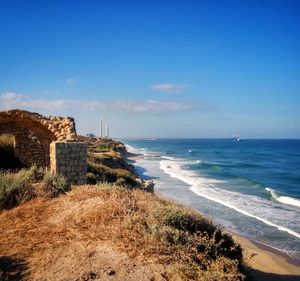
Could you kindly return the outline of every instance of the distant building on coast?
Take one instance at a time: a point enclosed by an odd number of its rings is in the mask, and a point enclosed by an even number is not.
[[[105,128],[105,135],[103,135],[103,119],[100,119],[100,132],[99,137],[102,138],[103,138],[103,137],[108,139],[109,137],[109,125],[108,123],[104,124],[106,125]]]
[[[86,136],[91,138],[95,138],[96,137],[95,134],[91,133],[87,133]]]
[[[105,136],[108,140],[109,136],[109,125],[107,122],[106,127],[106,136]]]

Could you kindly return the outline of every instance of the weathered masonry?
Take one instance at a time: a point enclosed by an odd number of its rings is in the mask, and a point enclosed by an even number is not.
[[[65,175],[68,181],[74,184],[82,184],[86,183],[87,163],[86,165],[87,157],[87,143],[69,142],[52,142],[50,145],[50,164],[52,173],[57,173]]]
[[[39,114],[21,110],[0,111],[0,134],[10,134],[14,136],[15,140],[14,150],[15,156],[19,158],[22,163],[29,166],[33,164],[44,167],[49,167],[53,172],[65,175],[69,183],[74,184],[81,184],[86,182],[86,166],[87,148],[86,144],[77,142],[77,137],[74,119],[69,117],[55,117],[51,116],[47,118]]]

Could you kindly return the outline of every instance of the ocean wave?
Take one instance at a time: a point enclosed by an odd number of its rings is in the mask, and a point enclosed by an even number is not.
[[[282,226],[276,223],[274,223],[260,216],[258,216],[252,213],[247,210],[243,209],[225,201],[224,202],[224,198],[221,199],[212,197],[208,194],[204,194],[199,190],[197,186],[193,186],[189,189],[195,193],[200,196],[204,197],[207,199],[214,201],[234,210],[249,217],[251,217],[260,221],[268,225],[276,228],[279,230],[284,231],[300,239],[300,233],[298,233],[284,226]]]
[[[162,155],[161,158],[169,160],[175,160],[175,158],[173,157]]]
[[[147,148],[140,148],[134,147],[126,143],[125,144],[126,148],[128,152],[136,154],[143,154],[146,158],[147,154]]]
[[[125,144],[126,148],[127,151],[131,153],[140,153],[140,150],[139,149],[132,146],[128,144]]]
[[[181,165],[180,166],[179,161],[171,161],[163,160],[161,161],[160,162],[160,167],[163,171],[171,176],[171,177],[179,179],[191,185],[193,185],[199,183],[200,178],[196,178],[196,174],[197,175],[194,171],[188,170],[183,169]],[[213,179],[205,179],[207,183],[220,183],[224,181]],[[185,164],[189,162],[187,162],[182,162],[182,164]]]
[[[298,199],[286,196],[278,196],[273,189],[272,189],[268,187],[264,189],[270,193],[273,199],[284,204],[290,205],[298,207],[300,207],[300,200]]]
[[[226,165],[222,165],[217,163],[210,162],[199,160],[196,161],[190,164],[194,164],[195,166],[195,168],[209,170],[216,171],[220,171],[227,167]]]
[[[290,207],[278,208],[278,204],[260,197],[226,190],[216,187],[220,183],[224,183],[224,181],[213,179],[203,178],[193,171],[184,169],[183,165],[178,161],[161,160],[160,163],[160,167],[163,171],[171,176],[171,177],[176,178],[190,185],[190,190],[199,196],[200,196],[223,205],[240,213],[249,217],[253,218],[277,229],[288,233],[300,239],[300,233],[296,230],[291,229],[289,222],[292,222],[294,226],[300,225],[300,212],[290,209]]]
[[[210,168],[215,169],[213,168],[217,167],[221,169],[226,169],[228,170],[233,168],[234,169],[254,168],[259,167],[259,165],[250,163],[235,163],[237,164],[231,163],[213,162],[205,161],[201,161],[200,164],[201,164],[200,167],[202,166],[204,168]]]

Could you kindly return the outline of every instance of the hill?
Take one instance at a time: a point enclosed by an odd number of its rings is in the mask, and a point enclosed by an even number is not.
[[[4,172],[0,173],[0,219],[1,223],[0,240],[0,280],[134,280],[245,280],[247,271],[241,246],[235,242],[231,236],[195,211],[161,198],[151,192],[145,192],[145,182],[138,178],[131,164],[125,161],[128,154],[123,144],[109,140],[89,140],[89,185],[74,187],[67,187],[63,177],[52,175],[45,171],[34,166],[14,173]]]

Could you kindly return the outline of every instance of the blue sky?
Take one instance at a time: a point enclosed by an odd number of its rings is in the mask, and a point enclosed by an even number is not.
[[[300,1],[188,1],[154,1],[62,1],[28,1],[0,0],[0,110],[20,108],[48,115],[75,116],[78,133],[98,132],[100,118],[110,123],[112,137],[230,137],[237,132],[246,138],[300,138]]]

